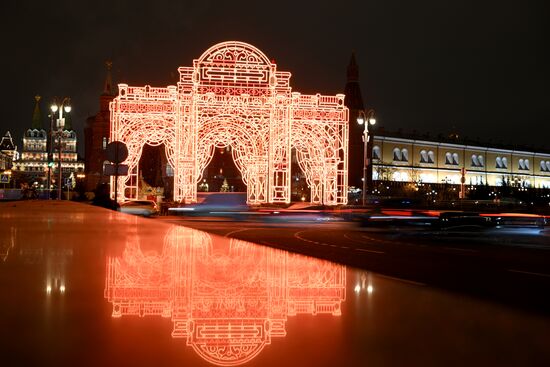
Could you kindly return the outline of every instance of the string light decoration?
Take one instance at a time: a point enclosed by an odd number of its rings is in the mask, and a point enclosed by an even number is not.
[[[111,139],[126,143],[130,155],[125,162],[129,167],[129,176],[119,178],[119,199],[138,199],[138,164],[144,144],[155,146],[164,144],[168,161],[174,172],[174,201],[191,203],[197,201],[197,184],[201,181],[203,172],[213,157],[216,148],[231,147],[232,156],[246,186],[248,204],[289,203],[291,182],[291,150],[295,149],[298,163],[311,190],[311,202],[329,205],[347,204],[348,109],[344,105],[344,95],[304,95],[292,91],[289,72],[278,71],[275,63],[270,61],[260,50],[249,44],[233,41],[214,45],[193,62],[193,67],[180,67],[178,85],[159,88],[149,86],[137,87],[119,84],[119,94],[111,103]]]
[[[166,234],[162,251],[142,251],[138,236],[129,236],[123,255],[119,257],[108,257],[105,296],[113,306],[113,317],[130,316],[157,316],[170,319],[173,323],[172,337],[185,339],[187,345],[208,362],[222,366],[233,366],[245,363],[257,356],[274,338],[286,336],[286,324],[288,316],[327,314],[341,317],[341,304],[345,301],[346,267],[325,261],[224,237],[213,238],[209,233],[173,225]]]

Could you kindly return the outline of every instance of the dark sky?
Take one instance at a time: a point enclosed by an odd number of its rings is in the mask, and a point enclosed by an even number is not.
[[[54,2],[17,0],[2,3],[2,60],[4,95],[1,134],[10,129],[20,147],[22,131],[30,127],[35,95],[42,94],[44,115],[53,96],[71,96],[73,104],[73,121],[83,145],[83,128],[86,117],[97,113],[105,72],[104,63],[108,58],[114,61],[114,81],[137,85],[164,86],[177,83],[177,66],[188,66],[208,48],[221,41],[238,40],[253,44],[277,62],[279,69],[292,72],[293,89],[303,93],[335,94],[344,90],[347,66],[352,50],[356,51],[364,100],[367,106],[376,108],[379,125],[387,129],[449,134],[452,130],[471,138],[550,147],[550,88],[548,48],[549,18],[542,1],[427,0],[413,1],[381,0],[345,1],[187,1],[183,0],[129,1],[90,1],[58,0]]]

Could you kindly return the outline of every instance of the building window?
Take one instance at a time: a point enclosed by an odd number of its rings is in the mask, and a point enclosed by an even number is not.
[[[546,172],[547,170],[546,162],[542,160],[540,162],[540,170]]]
[[[398,148],[394,148],[393,153],[393,160],[396,161],[401,161],[402,157],[401,156],[401,150]]]
[[[477,155],[473,154],[472,157],[471,162],[471,166],[474,167],[484,167],[484,159],[482,155]]]
[[[452,164],[452,154],[449,152],[448,151],[445,155],[445,164],[449,164],[448,165]]]
[[[401,182],[405,182],[409,181],[409,175],[405,172],[401,172],[397,171],[399,172],[394,172],[392,175],[392,180],[395,181]]]
[[[496,168],[503,169],[509,168],[507,166],[507,158],[505,157],[496,157]]]
[[[435,161],[435,156],[434,152],[430,150],[429,152],[428,150],[428,163],[434,163]]]
[[[373,159],[381,160],[381,154],[380,147],[378,146],[374,146],[373,149]]]
[[[423,150],[421,150],[420,153],[420,163],[428,163],[428,155],[427,151]]]
[[[408,150],[406,149],[402,149],[401,152],[401,160],[404,162],[408,162]]]
[[[518,164],[519,171],[520,170],[529,170],[529,160],[527,159],[519,159]]]
[[[108,141],[107,137],[103,137],[102,146],[104,151],[106,149],[108,142]]]
[[[445,155],[445,164],[450,165],[458,165],[459,163],[459,158],[457,153],[453,153],[447,152]]]

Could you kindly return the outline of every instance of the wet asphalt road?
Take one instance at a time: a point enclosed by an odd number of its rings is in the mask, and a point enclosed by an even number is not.
[[[155,219],[199,229],[212,233],[330,260],[347,265],[367,270],[405,282],[435,287],[544,314],[550,314],[550,232],[548,227],[542,228],[523,226],[492,228],[461,227],[438,230],[426,225],[408,225],[398,221],[361,227],[353,223],[309,220],[298,221],[294,220],[272,222],[258,221],[244,221],[237,218],[203,217],[189,218],[178,216],[168,216]]]

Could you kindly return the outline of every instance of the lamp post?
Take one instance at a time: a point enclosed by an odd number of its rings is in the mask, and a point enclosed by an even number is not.
[[[61,200],[62,188],[62,156],[62,141],[63,129],[65,125],[65,120],[63,117],[63,110],[67,113],[71,112],[72,107],[70,105],[70,98],[66,97],[62,99],[59,105],[55,99],[51,107],[52,115],[59,111],[59,117],[56,121],[57,123],[58,151],[58,177],[57,200]]]
[[[362,205],[365,206],[367,197],[367,190],[371,189],[372,183],[372,172],[369,176],[368,172],[368,168],[372,165],[372,150],[369,143],[370,139],[369,130],[369,125],[374,125],[376,122],[374,109],[370,109],[366,110],[360,110],[357,119],[357,123],[360,125],[364,125],[363,136],[364,153],[363,156],[363,178],[362,201]]]
[[[53,124],[54,118],[54,114],[53,112],[49,114],[50,120],[50,127],[48,137],[48,154],[47,158],[48,162],[48,177],[47,181],[48,199],[50,200],[51,199],[51,195],[52,177],[51,178],[53,163],[53,148],[54,142],[53,138],[54,132]]]

